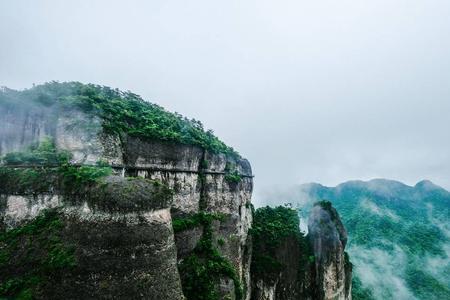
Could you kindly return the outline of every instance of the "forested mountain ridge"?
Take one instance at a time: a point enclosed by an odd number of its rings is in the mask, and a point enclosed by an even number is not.
[[[312,203],[320,199],[325,199],[331,201],[340,214],[349,236],[348,251],[354,266],[353,299],[448,299],[450,295],[450,192],[427,180],[421,181],[412,187],[397,181],[382,179],[377,179],[369,181],[349,181],[334,187],[328,187],[315,183],[305,184],[268,196],[267,203],[276,198],[286,202],[296,203],[302,209],[301,216],[306,219]]]

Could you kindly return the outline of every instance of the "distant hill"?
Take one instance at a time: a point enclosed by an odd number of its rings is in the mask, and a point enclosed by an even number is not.
[[[450,193],[429,181],[421,181],[412,187],[396,181],[381,179],[366,181],[349,181],[334,187],[328,187],[315,183],[306,184],[282,191],[272,192],[266,200],[272,204],[289,202],[301,208],[301,216],[305,218],[314,202],[323,199],[331,201],[338,211],[349,233],[348,251],[354,266],[353,299],[450,299]]]

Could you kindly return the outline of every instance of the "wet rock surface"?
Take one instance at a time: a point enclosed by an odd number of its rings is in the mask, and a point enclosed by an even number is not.
[[[213,226],[214,241],[221,255],[230,261],[242,282],[249,286],[249,256],[244,254],[248,241],[248,229],[251,223],[251,211],[249,207],[253,185],[250,164],[244,159],[209,152],[196,146],[110,134],[103,131],[98,119],[89,116],[77,110],[60,114],[49,123],[48,114],[56,113],[53,108],[35,113],[25,109],[15,118],[11,118],[11,112],[1,115],[0,120],[9,128],[21,128],[20,134],[7,134],[6,129],[0,139],[1,155],[13,151],[20,151],[47,137],[52,137],[58,149],[68,151],[73,155],[72,163],[93,165],[100,160],[113,166],[117,175],[106,178],[101,186],[93,186],[86,190],[75,191],[76,195],[66,195],[59,193],[59,182],[50,180],[43,190],[26,189],[1,191],[0,219],[2,231],[13,229],[29,222],[48,209],[56,209],[63,212],[65,225],[62,235],[76,250],[77,266],[69,273],[41,288],[47,299],[183,299],[183,294],[177,264],[182,258],[189,255],[196,246],[202,234],[201,228],[173,234],[171,214],[176,217],[193,215],[201,211],[224,214],[224,219]],[[230,287],[229,278],[223,277],[218,287],[222,294],[234,297],[234,287]],[[234,172],[242,175],[238,182],[230,182],[226,179],[230,166]],[[165,218],[153,219],[155,213],[165,211]]]
[[[350,287],[351,281],[351,266],[344,252],[347,240],[347,233],[342,223],[336,210],[332,207],[330,202],[325,201],[321,201],[314,206],[310,214],[308,225],[308,233],[311,244],[313,248],[315,259],[315,278],[319,299],[351,299]]]
[[[62,187],[55,172],[41,173],[43,183],[38,187],[13,184],[4,187],[0,181],[0,234],[8,239],[0,240],[0,251],[15,249],[8,264],[0,263],[0,279],[5,282],[31,271],[13,265],[32,251],[39,263],[45,262],[54,249],[70,252],[64,268],[42,273],[46,280],[35,285],[34,298],[42,299],[185,299],[186,290],[181,282],[191,274],[180,274],[180,266],[206,243],[213,257],[226,272],[218,275],[214,285],[220,299],[234,299],[242,293],[242,299],[250,300],[331,299],[350,299],[351,268],[344,254],[347,235],[334,208],[316,206],[311,213],[308,237],[315,261],[308,261],[309,256],[299,244],[296,236],[287,236],[277,246],[273,255],[285,267],[270,280],[252,278],[251,267],[253,248],[250,230],[253,219],[251,200],[253,181],[250,163],[237,155],[212,152],[197,146],[109,132],[104,129],[100,118],[72,107],[46,106],[8,106],[0,106],[0,156],[15,151],[20,151],[50,136],[58,149],[72,154],[72,165],[94,165],[100,162],[113,168],[113,176],[105,177],[99,182],[69,192]],[[47,211],[57,211],[59,223],[54,234],[57,247],[37,250],[32,246],[46,242],[42,231],[33,236],[23,230]],[[199,214],[212,218],[206,223],[189,223],[187,227],[174,233],[174,221],[182,219],[193,220]],[[18,231],[28,235],[7,245],[6,241]],[[24,167],[34,171],[35,166]]]

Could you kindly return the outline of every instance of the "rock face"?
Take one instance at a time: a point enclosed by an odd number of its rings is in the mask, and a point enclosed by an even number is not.
[[[56,166],[0,166],[0,287],[0,293],[19,293],[41,299],[184,299],[193,287],[189,286],[192,274],[183,272],[209,259],[223,269],[215,283],[216,296],[221,299],[271,300],[308,299],[350,299],[350,272],[344,256],[346,233],[335,212],[318,207],[313,212],[310,225],[310,237],[316,259],[315,265],[299,258],[306,255],[301,248],[296,237],[288,236],[277,247],[275,257],[287,267],[271,281],[253,278],[250,269],[253,251],[250,231],[253,215],[250,201],[253,187],[252,170],[248,161],[238,156],[216,152],[194,145],[145,138],[126,133],[118,134],[104,129],[100,116],[87,113],[73,106],[64,107],[26,104],[4,105],[0,102],[0,157],[8,153],[25,150],[31,145],[50,137],[58,150],[70,153],[72,166],[91,166],[100,162],[113,168],[113,173],[100,182],[90,183],[68,191]],[[24,257],[31,259],[27,266],[43,266],[29,269],[17,265]],[[25,177],[35,183],[26,187],[22,182]],[[22,286],[40,286],[37,290],[28,289],[20,290]]]
[[[347,239],[347,235],[336,211],[329,202],[323,201],[316,204],[309,217],[309,232],[306,237],[298,230],[297,211],[285,207],[269,208],[261,208],[256,211],[254,229],[258,231],[254,235],[254,250],[252,266],[252,300],[292,300],[296,299],[327,300],[351,300],[351,265],[344,250]]]
[[[351,265],[347,255],[344,251],[347,240],[347,233],[335,209],[332,207],[330,202],[323,201],[316,204],[311,211],[308,224],[309,238],[314,251],[315,261],[315,278],[319,299],[340,299],[351,299]]]
[[[2,185],[2,208],[0,214],[7,231],[1,245],[2,254],[8,257],[10,265],[2,265],[1,283],[6,282],[12,278],[26,285],[29,276],[43,282],[37,293],[32,293],[35,299],[127,299],[133,298],[160,299],[167,297],[171,299],[184,299],[180,279],[177,270],[177,259],[170,213],[171,195],[166,187],[141,179],[128,180],[120,177],[109,177],[101,187],[91,187],[80,196],[62,193],[57,182],[52,183],[52,189],[38,194],[34,191],[5,194],[5,186]],[[57,218],[52,219],[49,226],[44,226],[41,214],[51,208],[57,209]],[[47,269],[52,269],[57,274],[63,270],[59,276],[46,277]],[[16,269],[14,264],[24,259],[29,262]],[[75,263],[66,269],[62,268],[72,258]],[[53,236],[54,224],[61,224]],[[27,264],[36,265],[35,270],[26,268]],[[42,243],[42,239],[48,238],[47,234],[51,235],[48,241]],[[56,265],[47,261],[56,261]],[[35,222],[36,217],[42,221]]]
[[[300,271],[301,269],[301,257],[306,253],[303,253],[298,240],[293,235],[283,240],[277,247],[274,258],[283,266],[284,266],[276,276],[272,278],[256,278],[252,284],[252,300],[276,300],[303,299],[303,295],[301,291],[301,284],[303,280],[304,273]]]
[[[56,112],[51,109],[34,111],[30,106],[14,110],[4,111],[0,114],[2,133],[0,137],[0,151],[2,155],[14,151],[20,151],[46,137],[52,137],[58,149],[72,152],[74,164],[91,164],[102,161],[112,165],[117,175],[109,179],[117,182],[119,176],[136,176],[161,182],[173,191],[171,202],[162,206],[146,207],[136,212],[135,208],[152,198],[152,191],[145,193],[145,187],[137,187],[140,193],[130,195],[130,186],[116,187],[115,193],[122,194],[127,193],[130,207],[122,205],[118,198],[116,204],[107,210],[96,202],[81,198],[74,202],[65,195],[59,195],[54,186],[49,193],[22,193],[15,191],[1,191],[0,217],[3,228],[11,229],[33,219],[42,211],[49,208],[57,208],[63,211],[63,218],[67,224],[62,234],[75,244],[79,270],[84,274],[75,272],[72,278],[66,278],[45,293],[49,298],[67,298],[108,298],[108,294],[123,299],[137,298],[154,299],[182,299],[181,282],[176,268],[178,260],[194,249],[201,227],[174,235],[172,228],[172,218],[189,216],[200,211],[223,214],[225,218],[214,226],[214,239],[221,240],[220,253],[233,265],[243,285],[249,286],[249,273],[250,257],[247,253],[248,232],[251,222],[251,213],[249,206],[252,190],[252,174],[250,165],[246,160],[221,154],[211,153],[197,146],[178,144],[129,136],[120,136],[104,132],[97,117],[89,116],[78,110]],[[229,182],[226,177],[230,168],[240,176],[239,182]],[[221,286],[228,286],[229,278],[222,278]],[[110,192],[107,201],[113,203],[114,195]],[[146,281],[139,289],[135,284]],[[234,297],[234,289],[227,292]],[[85,294],[77,294],[77,290],[83,290]]]

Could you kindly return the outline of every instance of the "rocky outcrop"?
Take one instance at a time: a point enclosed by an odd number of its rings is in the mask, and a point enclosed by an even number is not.
[[[252,171],[249,162],[235,153],[216,151],[191,143],[184,143],[139,135],[127,130],[117,131],[109,130],[101,116],[70,103],[81,100],[65,92],[66,102],[48,102],[48,97],[29,102],[19,98],[6,104],[0,102],[0,156],[25,149],[50,137],[58,151],[70,154],[70,169],[111,167],[112,173],[97,181],[68,182],[61,165],[0,165],[0,295],[31,297],[38,299],[210,299],[280,300],[301,299],[350,299],[351,266],[344,255],[346,233],[335,210],[317,206],[310,217],[310,234],[306,238],[299,232],[297,212],[289,209],[289,234],[284,235],[282,226],[275,244],[264,238],[252,242],[253,209],[250,201],[253,187]],[[252,257],[256,250],[258,262],[269,262],[256,272]],[[269,256],[258,255],[269,250]],[[267,277],[265,270],[271,270]]]
[[[69,194],[59,189],[59,184],[55,181],[47,192],[30,189],[12,194],[4,194],[6,186],[2,184],[2,207],[0,215],[6,230],[1,239],[0,248],[2,256],[7,256],[8,262],[2,262],[0,280],[3,289],[5,283],[10,282],[26,286],[30,293],[33,287],[40,285],[32,294],[34,299],[133,299],[137,298],[154,299],[184,299],[179,275],[177,271],[177,255],[170,215],[171,192],[161,184],[137,178],[130,180],[118,177],[110,177],[100,186],[92,186],[81,195]],[[51,212],[56,215],[48,221],[42,214],[47,215]],[[38,282],[33,284],[30,278]]]
[[[287,207],[280,206],[275,208],[267,207],[258,208],[255,212],[252,233],[253,250],[251,274],[252,280],[252,300],[274,300],[307,299],[311,291],[310,273],[313,269],[311,267],[310,259],[313,254],[306,238],[299,228],[299,220],[297,210]]]
[[[341,221],[337,212],[328,201],[322,201],[315,204],[310,214],[308,225],[308,236],[313,249],[315,260],[314,269],[315,267],[315,279],[318,295],[317,299],[334,300],[340,300],[351,299],[351,266],[347,254],[344,252],[347,241],[347,233]]]
[[[136,214],[133,209],[152,197],[152,192],[145,192],[145,188],[124,186],[106,196],[109,203],[115,198],[113,194],[128,195],[131,213],[123,205],[107,212],[98,204],[98,199],[89,199],[78,198],[76,205],[65,196],[56,192],[24,194],[16,191],[2,191],[0,216],[3,228],[13,228],[34,219],[42,211],[49,208],[56,208],[64,212],[63,217],[68,222],[63,235],[73,240],[80,255],[77,259],[84,262],[79,268],[86,268],[85,277],[96,278],[88,283],[76,276],[78,284],[67,287],[72,281],[68,279],[58,289],[63,297],[63,291],[67,291],[69,299],[72,292],[86,283],[86,298],[95,297],[94,291],[107,283],[118,298],[149,298],[128,284],[139,276],[145,279],[153,299],[181,299],[180,282],[176,264],[196,247],[202,228],[197,228],[173,235],[171,218],[182,218],[191,216],[201,211],[214,214],[222,214],[223,218],[213,226],[214,241],[220,240],[219,253],[226,258],[236,270],[242,286],[249,286],[249,275],[250,257],[248,253],[248,232],[251,222],[251,213],[249,206],[252,190],[252,174],[250,164],[245,160],[238,157],[208,151],[197,146],[109,133],[103,130],[100,119],[74,108],[58,109],[54,107],[36,109],[28,106],[5,108],[0,105],[0,120],[2,133],[0,137],[0,149],[1,155],[14,151],[20,151],[50,136],[59,150],[66,150],[72,154],[72,164],[92,165],[100,161],[113,167],[116,176],[110,178],[135,177],[156,180],[173,190],[171,202],[162,207],[148,207]],[[110,273],[93,269],[92,264],[95,256],[111,266],[124,267],[127,261],[130,273],[112,268]],[[122,244],[128,249],[106,249],[108,241]],[[230,181],[226,176],[231,172],[238,175],[238,180]],[[224,277],[220,283],[221,288],[228,286],[230,278]],[[120,255],[128,257],[120,264],[113,263]],[[96,249],[83,249],[90,243],[99,245]],[[129,294],[122,294],[113,291],[125,290],[125,283]],[[130,190],[141,190],[138,194],[129,194]],[[159,274],[166,274],[168,285]],[[86,252],[90,252],[89,259],[83,256]],[[234,292],[232,288],[228,293],[234,297]],[[132,267],[140,262],[139,268]],[[146,268],[153,271],[142,272]],[[50,191],[58,188],[51,186]]]
[[[329,202],[323,201],[316,204],[310,214],[309,218],[308,235],[304,236],[298,229],[298,222],[297,211],[284,207],[271,208],[267,207],[258,209],[255,214],[254,235],[254,252],[252,266],[252,300],[289,300],[300,299],[323,300],[351,300],[351,265],[347,255],[344,251],[347,240],[347,235],[336,211]]]
[[[279,300],[302,299],[301,283],[303,282],[304,273],[302,270],[304,262],[301,257],[307,253],[304,253],[298,238],[294,236],[284,238],[276,248],[273,258],[282,266],[275,276],[269,277],[264,277],[255,278],[252,288],[252,300]]]

